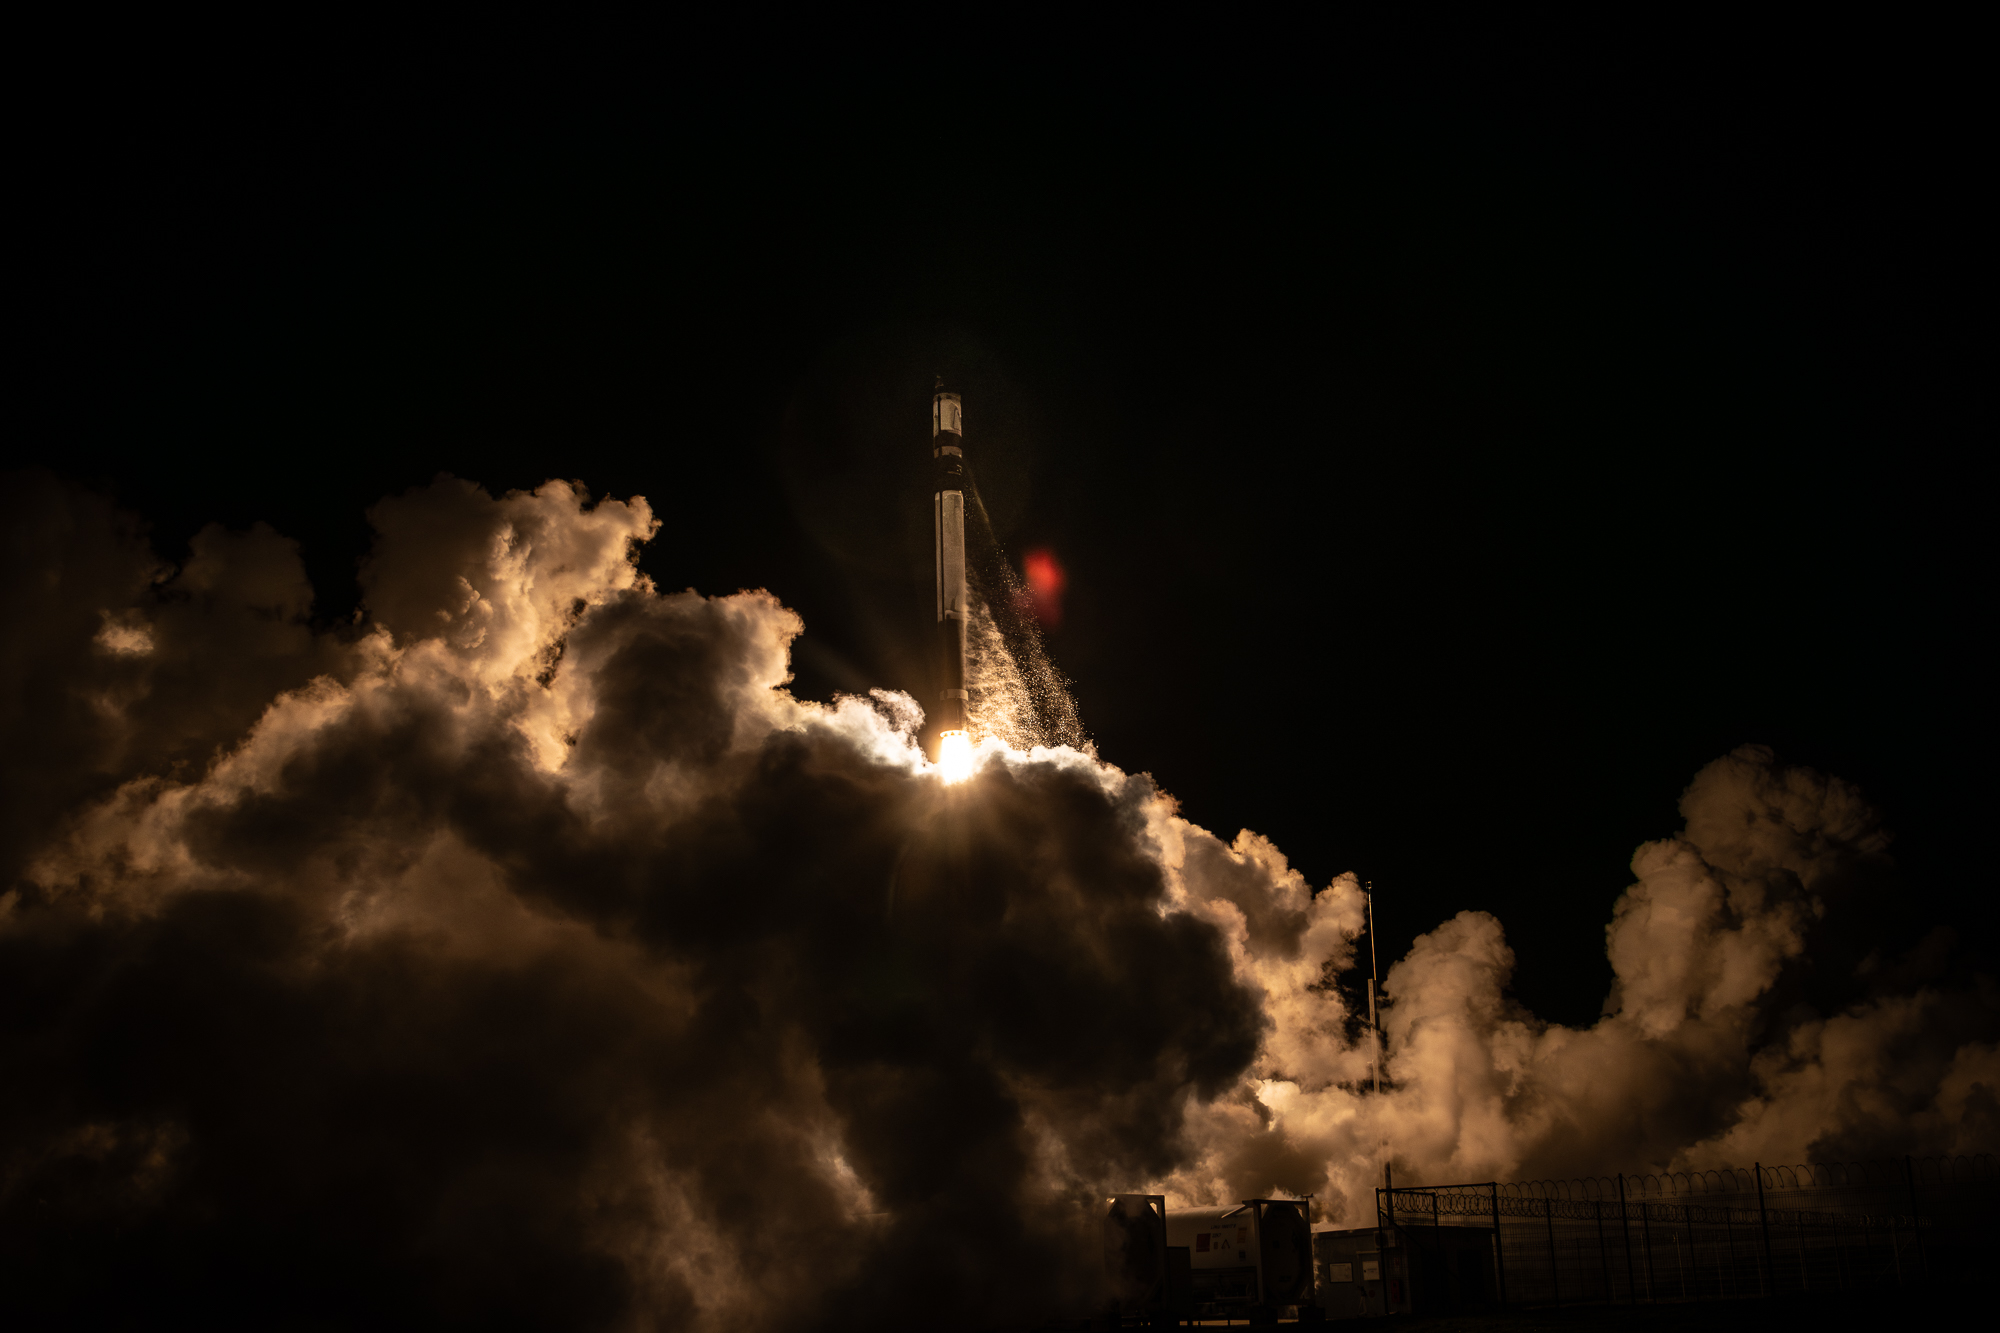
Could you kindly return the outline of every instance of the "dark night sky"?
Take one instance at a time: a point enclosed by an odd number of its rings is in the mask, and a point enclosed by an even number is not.
[[[599,493],[646,495],[666,524],[643,561],[663,586],[769,587],[805,617],[797,690],[812,697],[879,684],[928,694],[927,401],[933,370],[963,388],[973,461],[1008,549],[1052,548],[1072,580],[1052,651],[1106,760],[1155,775],[1203,826],[1269,834],[1317,884],[1348,868],[1377,883],[1388,956],[1458,909],[1495,911],[1521,957],[1516,992],[1547,1018],[1589,1021],[1609,980],[1601,933],[1635,844],[1676,830],[1675,799],[1699,766],[1748,740],[1855,781],[1888,810],[1911,892],[1882,911],[1886,948],[1946,922],[1990,957],[1990,716],[1978,625],[1991,619],[1982,463],[1991,411],[1973,311],[1990,305],[1970,126],[1988,119],[1936,35],[1875,47],[1868,33],[1699,56],[1529,32],[1406,34],[1378,46],[1268,32],[1247,48],[1101,69],[1086,56],[967,63],[947,94],[907,61],[862,68],[798,61],[723,78],[694,50],[540,44],[535,33],[441,40],[392,67],[365,53],[300,67],[151,67],[135,47],[79,77],[35,119],[29,189],[32,428],[11,432],[23,460],[108,490],[148,518],[168,560],[204,522],[267,522],[302,541],[327,623],[352,615],[369,503],[449,470],[497,490],[572,476]]]

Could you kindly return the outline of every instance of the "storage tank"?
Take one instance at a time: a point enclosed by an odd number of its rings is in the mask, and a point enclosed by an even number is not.
[[[1136,1314],[1161,1307],[1165,1301],[1168,1264],[1165,1196],[1130,1194],[1111,1197],[1104,1221],[1103,1238],[1105,1273],[1119,1312]]]
[[[1309,1304],[1313,1295],[1312,1240],[1306,1200],[1251,1199],[1229,1206],[1175,1210],[1166,1217],[1167,1245],[1188,1247],[1193,1302],[1199,1307],[1279,1307]]]

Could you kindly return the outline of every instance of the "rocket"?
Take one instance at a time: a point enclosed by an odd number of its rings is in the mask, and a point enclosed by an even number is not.
[[[965,484],[961,396],[945,390],[943,378],[938,376],[934,390],[932,432],[935,481],[933,505],[936,546],[937,623],[941,663],[939,707],[941,753],[966,743],[968,693],[966,685],[967,595],[965,551]]]

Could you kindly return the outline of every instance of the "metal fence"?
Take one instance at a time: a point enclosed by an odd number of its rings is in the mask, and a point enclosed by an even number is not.
[[[1840,1163],[1550,1180],[1396,1187],[1376,1190],[1381,1222],[1404,1226],[1488,1226],[1497,1236],[1496,1274],[1503,1302],[1518,1305],[1710,1299],[1914,1286],[1955,1287],[1971,1280],[1994,1250],[2000,1170],[1992,1156]]]

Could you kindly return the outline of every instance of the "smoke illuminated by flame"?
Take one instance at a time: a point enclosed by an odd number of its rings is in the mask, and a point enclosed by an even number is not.
[[[1179,1208],[1311,1194],[1317,1220],[1366,1224],[1383,1174],[1430,1182],[1989,1149],[2000,1137],[2000,1004],[1916,964],[1869,962],[1868,992],[1837,1009],[1810,1009],[1792,983],[1842,921],[1861,934],[1894,887],[1879,818],[1852,787],[1749,746],[1704,767],[1681,798],[1681,828],[1641,847],[1604,935],[1614,989],[1590,1026],[1544,1022],[1509,995],[1514,956],[1497,917],[1465,910],[1385,962],[1379,1046],[1353,1001],[1368,900],[1352,873],[1315,885],[1255,832],[1216,837],[1153,783],[1096,757],[1032,624],[1015,624],[1002,561],[974,561],[967,728],[946,730],[929,765],[917,699],[887,688],[819,703],[789,692],[799,617],[768,593],[661,592],[635,562],[658,525],[645,501],[592,498],[564,481],[499,497],[449,477],[378,504],[358,628],[319,632],[298,546],[272,531],[205,529],[170,576],[110,506],[44,482],[0,491],[16,546],[0,756],[15,802],[0,812],[0,1062],[0,1286],[109,1327],[200,1308],[210,1323],[257,1323],[274,1294],[344,1324],[401,1301],[415,1325],[830,1330],[866,1313],[879,1327],[1034,1326],[1099,1299],[1102,1197],[1138,1189]],[[936,799],[979,768],[979,799]]]

